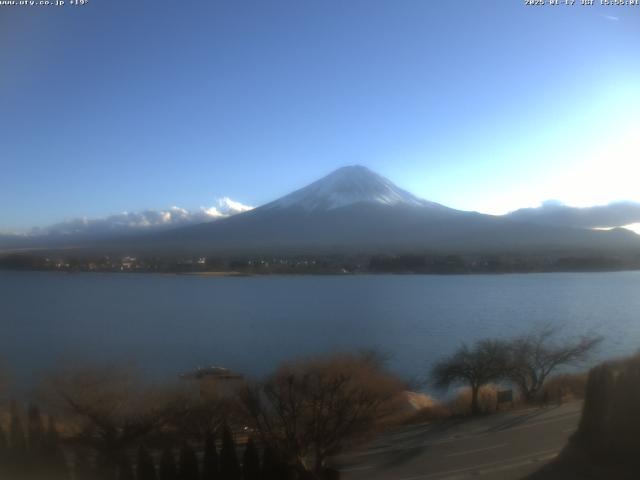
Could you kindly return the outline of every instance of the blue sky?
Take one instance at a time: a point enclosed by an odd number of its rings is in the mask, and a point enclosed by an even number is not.
[[[428,2],[423,0],[224,1],[162,2],[119,0],[92,0],[84,7],[0,7],[0,230],[18,230],[80,216],[99,217],[119,212],[155,208],[208,206],[223,195],[253,206],[267,202],[346,164],[365,164],[415,194],[457,208],[501,213],[552,198],[579,206],[624,199],[640,201],[637,179],[640,144],[640,7],[525,7],[521,1]]]

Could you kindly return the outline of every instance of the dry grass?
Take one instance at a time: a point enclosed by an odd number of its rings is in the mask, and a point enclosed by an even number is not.
[[[452,416],[466,416],[471,414],[471,390],[468,388],[459,389],[457,396],[447,404]],[[480,410],[482,414],[492,413],[496,411],[498,386],[490,384],[480,388],[478,399]]]
[[[460,388],[453,399],[446,402],[438,402],[429,397],[430,403],[419,409],[412,415],[411,414],[404,423],[411,424],[422,423],[432,421],[443,420],[454,417],[463,417],[471,415],[471,390],[468,388]],[[479,402],[481,413],[487,414],[496,412],[498,386],[490,384],[481,388],[479,392]]]
[[[543,397],[546,393],[548,400],[553,401],[561,400],[564,401],[574,399],[581,399],[585,397],[588,373],[577,373],[573,374],[565,374],[557,375],[549,379],[545,384],[542,391]]]
[[[451,417],[451,411],[444,404],[437,403],[432,406],[423,408],[410,415],[407,416],[402,423],[408,425],[412,425],[447,419]]]

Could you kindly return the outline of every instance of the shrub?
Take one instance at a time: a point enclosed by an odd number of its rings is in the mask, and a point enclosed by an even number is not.
[[[477,411],[473,412],[471,408],[471,402],[472,392],[471,388],[464,388],[459,390],[455,398],[447,404],[449,412],[454,416],[463,416],[478,413],[491,413],[496,411],[498,386],[490,384],[482,387],[478,390]]]
[[[585,394],[588,374],[584,373],[577,373],[575,374],[565,374],[557,375],[551,378],[545,383],[542,391],[543,393],[543,397],[551,401],[558,401],[567,398],[584,398]]]
[[[279,369],[262,384],[247,389],[243,399],[248,417],[265,443],[276,449],[279,456],[302,472],[310,468],[317,474],[323,471],[326,458],[339,452],[352,442],[371,432],[385,418],[393,411],[389,407],[394,399],[404,390],[403,386],[396,378],[384,371],[377,359],[368,355],[334,355],[286,365]]]

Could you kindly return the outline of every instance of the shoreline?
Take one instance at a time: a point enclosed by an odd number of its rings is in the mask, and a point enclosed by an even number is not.
[[[65,270],[43,269],[6,269],[0,268],[0,272],[19,272],[69,274],[96,274],[129,275],[143,274],[169,276],[185,276],[218,278],[265,277],[351,277],[374,276],[436,276],[440,277],[463,276],[487,276],[561,274],[583,274],[640,272],[640,268],[601,270],[555,270],[521,271],[485,272],[413,272],[409,271],[403,272],[371,272],[367,271],[355,272],[256,272],[220,271],[177,272],[165,271],[107,271]]]
[[[166,272],[166,274],[185,275],[195,276],[210,277],[244,277],[257,276],[254,274],[235,271],[203,271],[201,272]],[[138,273],[136,272],[114,272],[117,273]],[[139,272],[142,273],[151,273],[149,272]]]

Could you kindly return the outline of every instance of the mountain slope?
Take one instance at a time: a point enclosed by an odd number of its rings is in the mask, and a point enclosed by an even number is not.
[[[136,254],[187,255],[306,254],[449,253],[575,254],[586,253],[622,253],[640,250],[640,237],[627,230],[600,231],[564,226],[540,224],[532,221],[521,221],[514,215],[500,217],[461,211],[419,198],[398,187],[389,180],[360,165],[342,168],[303,188],[263,206],[220,220],[155,232],[124,235],[69,236],[65,235],[31,238],[7,238],[11,242],[20,242],[23,248],[54,249],[69,248],[89,250],[93,252],[116,252]]]
[[[223,254],[366,253],[436,252],[480,252],[617,251],[640,247],[640,237],[630,232],[618,231],[604,232],[564,227],[537,225],[505,218],[460,211],[418,198],[364,167],[355,166],[340,169],[302,189],[263,206],[221,221],[193,226],[138,239],[133,247],[143,249]]]

